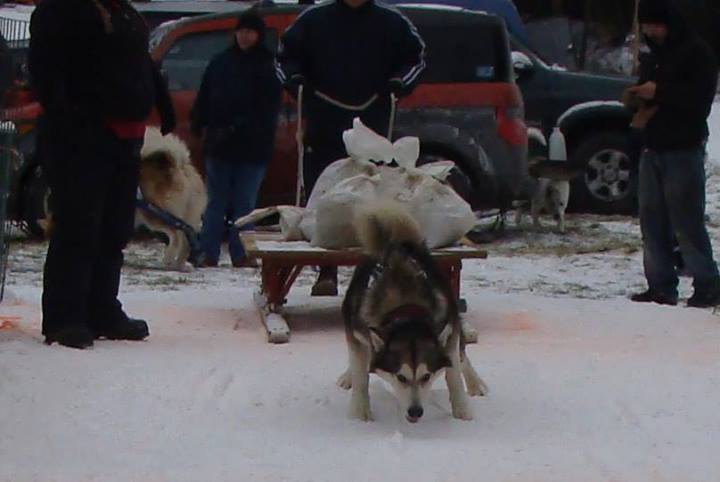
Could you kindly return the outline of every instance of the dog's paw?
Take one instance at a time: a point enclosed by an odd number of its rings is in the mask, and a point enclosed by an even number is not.
[[[352,388],[352,378],[351,373],[349,368],[342,374],[338,378],[336,382],[337,386],[345,390],[348,390]]]
[[[190,262],[186,261],[185,260],[178,268],[179,271],[187,273],[192,272],[196,269],[195,268]]]
[[[374,421],[371,412],[369,402],[363,401],[358,402],[352,401],[349,410],[348,414],[350,418],[366,422]]]
[[[489,389],[482,379],[478,377],[466,378],[466,383],[467,393],[471,396],[485,396],[489,393]]]
[[[469,421],[473,420],[473,415],[472,411],[468,405],[464,404],[456,404],[452,409],[452,413],[453,417],[460,420]]]
[[[477,329],[472,326],[469,322],[462,320],[461,323],[461,327],[463,339],[466,344],[473,344],[478,342],[478,333]]]

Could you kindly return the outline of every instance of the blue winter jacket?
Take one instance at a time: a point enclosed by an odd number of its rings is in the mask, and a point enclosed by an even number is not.
[[[275,75],[272,54],[260,43],[254,48],[246,52],[234,45],[213,58],[206,69],[191,115],[191,126],[194,133],[198,135],[205,129],[204,152],[206,156],[235,162],[266,163],[271,159],[281,99],[281,86]]]

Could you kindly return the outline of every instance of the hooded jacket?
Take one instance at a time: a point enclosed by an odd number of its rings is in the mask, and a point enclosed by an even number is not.
[[[401,86],[403,95],[411,92],[425,67],[424,52],[425,45],[412,23],[398,11],[373,0],[369,0],[360,7],[352,8],[342,0],[331,0],[306,9],[295,20],[282,37],[277,59],[277,75],[284,84],[291,83],[294,76],[302,75],[309,90],[319,92],[339,103],[356,107],[369,104],[364,112],[348,110],[320,99],[317,95],[308,95],[304,98],[308,123],[307,135],[310,139],[323,130],[330,130],[332,135],[350,127],[353,117],[360,115],[369,127],[382,132],[386,129],[389,110],[388,83],[393,79]],[[375,96],[379,96],[375,102],[369,102]]]
[[[205,71],[191,114],[191,128],[197,136],[205,129],[204,152],[208,156],[235,162],[266,163],[271,159],[281,98],[281,86],[275,75],[272,55],[264,45],[264,25],[257,28],[259,38],[257,44],[246,51],[241,50],[233,40],[233,45],[213,58]]]
[[[646,0],[641,4],[640,15],[641,23],[661,22],[667,25],[668,37],[661,46],[646,38],[651,54],[643,56],[639,84],[653,80],[657,85],[655,98],[648,103],[659,108],[647,124],[645,133],[646,147],[659,151],[687,149],[701,146],[708,136],[707,119],[709,115],[717,88],[718,72],[717,60],[712,50],[690,27],[672,2],[665,0]]]
[[[36,7],[31,20],[31,38],[29,54],[29,68],[33,88],[48,118],[59,126],[100,125],[109,121],[141,122],[147,119],[153,107],[157,106],[165,126],[174,125],[174,112],[166,85],[148,51],[148,28],[139,13],[125,0],[44,0]]]

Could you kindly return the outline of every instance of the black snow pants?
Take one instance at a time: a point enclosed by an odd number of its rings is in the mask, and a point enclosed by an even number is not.
[[[134,225],[135,199],[139,175],[139,154],[142,140],[120,140],[111,131],[101,125],[86,123],[82,125],[44,119],[40,127],[39,140],[43,166],[51,192],[50,201],[53,223],[53,228],[45,264],[42,301],[43,317],[43,334],[47,335],[70,325],[79,325],[94,329],[122,321],[126,317],[117,298],[123,261],[123,250],[133,233]]]

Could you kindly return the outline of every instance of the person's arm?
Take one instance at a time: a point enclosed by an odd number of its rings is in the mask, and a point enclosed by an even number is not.
[[[260,73],[260,79],[258,84],[262,88],[257,92],[254,113],[256,118],[252,125],[256,126],[257,135],[262,138],[267,137],[274,138],[274,135],[281,104],[282,94],[282,88],[278,79],[275,74],[273,65],[270,61],[262,66]]]
[[[308,84],[305,72],[305,43],[307,42],[306,27],[307,18],[300,14],[282,36],[275,61],[275,73],[280,83],[287,89],[289,93],[295,97],[299,86]]]
[[[63,112],[70,108],[65,92],[67,75],[66,68],[67,62],[64,55],[68,42],[66,29],[67,24],[63,25],[64,17],[61,4],[56,1],[44,1],[37,6],[32,15],[30,25],[31,36],[28,57],[28,66],[32,90],[46,112]]]
[[[394,60],[395,68],[389,80],[389,90],[397,96],[409,94],[418,82],[420,75],[425,69],[426,65],[425,60],[425,44],[414,26],[406,17],[397,12],[401,19],[398,30],[398,38],[395,46],[396,50]]]
[[[158,66],[157,66],[152,59],[148,60],[153,63],[153,78],[155,86],[156,98],[156,105],[161,121],[161,133],[165,135],[172,132],[175,128],[176,124],[176,119],[175,112],[166,80],[164,79]]]
[[[212,62],[204,72],[201,84],[192,108],[190,117],[192,134],[198,137],[202,137],[203,129],[208,126],[209,110],[209,101],[210,75],[212,64]]]
[[[698,113],[706,108],[707,99],[713,97],[716,90],[718,75],[717,61],[709,48],[698,49],[696,46],[688,55],[682,66],[682,75],[677,76],[675,81],[667,82],[657,82],[654,99],[661,108],[669,108],[676,112],[683,112],[693,114]]]

